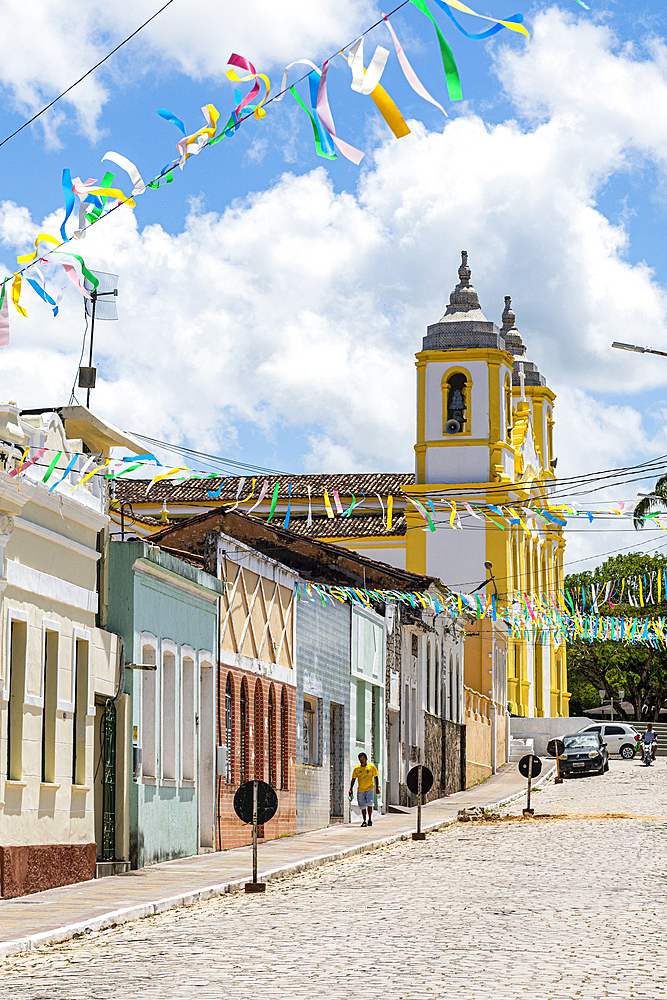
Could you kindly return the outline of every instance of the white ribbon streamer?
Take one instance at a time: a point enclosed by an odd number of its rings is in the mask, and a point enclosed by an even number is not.
[[[142,195],[146,190],[146,185],[141,176],[135,164],[123,155],[116,152],[111,151],[106,153],[102,160],[108,160],[115,163],[129,175],[134,186],[132,192],[132,196]]]
[[[351,89],[368,97],[378,85],[383,73],[390,53],[387,49],[377,46],[368,70],[364,70],[363,41],[363,35],[351,47],[347,60],[352,72],[352,80]]]

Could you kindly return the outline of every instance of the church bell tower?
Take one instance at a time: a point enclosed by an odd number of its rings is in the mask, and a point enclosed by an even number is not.
[[[459,282],[451,293],[449,304],[442,318],[427,328],[421,352],[417,354],[417,402],[416,482],[425,484],[509,482],[513,477],[514,458],[511,405],[514,358],[507,347],[501,329],[483,315],[477,292],[472,284],[467,251],[462,251],[462,261],[458,271]]]
[[[501,328],[485,317],[472,283],[467,251],[462,251],[457,283],[442,319],[428,327],[417,357],[417,420],[415,485],[403,491],[432,511],[435,530],[426,527],[418,509],[407,511],[406,568],[435,577],[453,589],[470,592],[474,588],[504,608],[526,598],[542,601],[562,588],[564,539],[561,526],[541,515],[556,484],[552,437],[554,395],[534,363],[530,362],[516,324],[510,297],[506,296]],[[498,711],[524,716],[559,716],[568,714],[565,648],[546,634],[512,636],[500,616],[478,620],[466,642],[466,684],[490,698]],[[494,581],[483,582],[492,571]]]

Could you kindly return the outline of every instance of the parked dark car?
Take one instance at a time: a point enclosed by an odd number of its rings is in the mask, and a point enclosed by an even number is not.
[[[569,734],[563,737],[564,751],[559,757],[560,773],[564,776],[587,773],[602,774],[609,769],[607,745],[599,733],[589,733]]]

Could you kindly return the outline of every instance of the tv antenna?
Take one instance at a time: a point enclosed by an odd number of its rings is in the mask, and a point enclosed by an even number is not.
[[[91,319],[89,358],[89,367],[79,367],[78,387],[87,389],[86,406],[90,407],[90,393],[96,382],[96,369],[93,365],[93,344],[95,320],[118,320],[116,298],[118,294],[118,284],[119,276],[114,274],[93,271],[92,274],[97,278],[99,283],[96,288],[88,278],[84,276],[84,287],[90,294],[90,299],[84,299],[85,312]]]

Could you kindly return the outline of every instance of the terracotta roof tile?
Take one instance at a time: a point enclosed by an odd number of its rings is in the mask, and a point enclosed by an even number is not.
[[[277,478],[280,484],[278,499],[288,499],[290,483],[292,487],[292,497],[307,498],[309,485],[313,497],[321,498],[326,488],[333,505],[332,490],[337,489],[341,497],[356,496],[359,500],[362,495],[373,496],[377,493],[384,497],[391,494],[400,494],[401,486],[414,484],[414,473],[357,473],[353,474],[332,474],[276,476],[256,476],[255,499],[259,494],[262,484],[266,478],[272,490]],[[158,482],[145,494],[150,480],[122,479],[114,481],[116,501],[147,502],[153,504],[165,501],[169,503],[209,503],[234,501],[240,484],[240,477],[225,478],[220,477],[215,479],[186,481],[182,483]],[[246,477],[242,493],[243,498],[249,497],[252,487],[252,477]],[[223,485],[219,497],[210,498],[207,493],[216,491]]]
[[[317,539],[360,537],[399,537],[406,534],[407,524],[405,515],[399,515],[393,519],[391,531],[387,532],[384,519],[381,515],[369,514],[342,518],[338,517],[332,519],[319,517],[313,519],[312,526],[307,526],[306,519],[301,517],[290,519],[289,529],[300,536]]]

